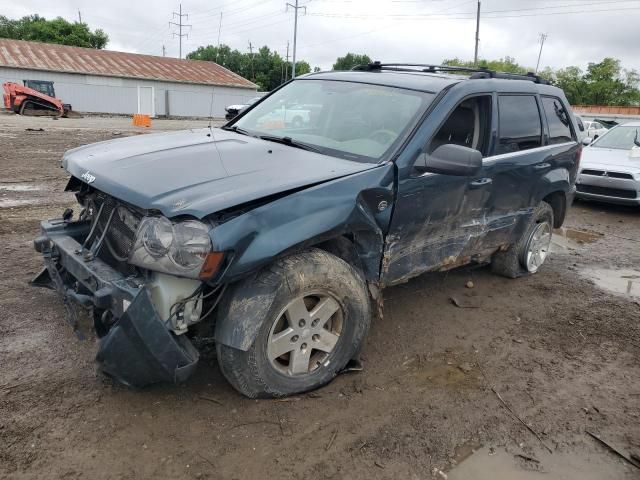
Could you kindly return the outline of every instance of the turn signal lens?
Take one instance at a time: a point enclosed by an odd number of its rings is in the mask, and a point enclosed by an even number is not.
[[[222,263],[224,256],[224,252],[210,252],[206,257],[202,268],[198,277],[202,280],[207,280],[212,278],[218,271]]]

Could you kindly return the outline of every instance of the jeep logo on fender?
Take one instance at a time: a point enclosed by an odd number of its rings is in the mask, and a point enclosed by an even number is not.
[[[96,177],[93,175],[88,171],[87,171],[81,175],[82,180],[83,179],[89,184],[95,181]]]

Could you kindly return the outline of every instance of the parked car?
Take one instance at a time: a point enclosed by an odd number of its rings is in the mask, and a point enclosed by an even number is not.
[[[54,288],[62,295],[74,328],[79,328],[77,304],[88,311],[99,341],[97,360],[101,369],[121,382],[139,387],[158,381],[184,381],[194,369],[200,355],[191,340],[198,335],[215,339],[218,365],[234,388],[249,397],[274,397],[303,392],[327,384],[359,353],[375,310],[383,308],[381,290],[427,272],[442,271],[466,264],[491,264],[495,273],[513,278],[537,272],[548,256],[552,229],[561,226],[572,199],[582,145],[577,140],[577,125],[563,92],[536,77],[439,66],[370,64],[355,71],[312,73],[285,84],[224,127],[137,136],[72,149],[63,156],[62,166],[72,175],[65,190],[74,192],[81,206],[78,216],[67,210],[60,219],[45,221],[34,248],[42,253],[46,267],[33,284]],[[284,105],[319,105],[313,126],[299,128],[286,121],[274,128],[264,128],[262,120]]]
[[[304,108],[303,106],[295,104],[287,105],[283,103],[259,118],[257,122],[260,128],[268,130],[285,128],[286,127],[300,128],[310,123],[310,109]]]
[[[230,120],[239,114],[238,113],[260,100],[263,97],[255,97],[248,100],[246,103],[230,105],[224,108],[226,112],[225,117],[226,120]]]
[[[600,123],[596,121],[583,121],[585,129],[586,136],[594,140],[608,132],[608,129]]]
[[[579,177],[577,183],[577,197],[587,199],[616,204],[640,205],[640,122],[632,122],[614,127],[605,134],[594,141],[584,150]]]

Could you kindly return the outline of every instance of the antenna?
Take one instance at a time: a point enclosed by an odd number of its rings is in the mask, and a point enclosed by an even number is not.
[[[212,87],[211,98],[210,106],[209,119],[208,127],[211,131],[212,128],[213,112],[213,107],[214,97],[215,87]]]

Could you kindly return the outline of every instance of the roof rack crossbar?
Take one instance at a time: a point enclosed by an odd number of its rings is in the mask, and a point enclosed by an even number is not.
[[[383,71],[416,72],[433,73],[438,72],[449,73],[458,72],[471,73],[470,79],[483,79],[490,78],[520,80],[526,80],[541,84],[548,84],[546,80],[531,72],[524,74],[494,71],[484,67],[467,67],[448,65],[418,64],[412,63],[383,63],[376,61],[367,65],[359,65],[352,68],[352,70],[363,71]]]

